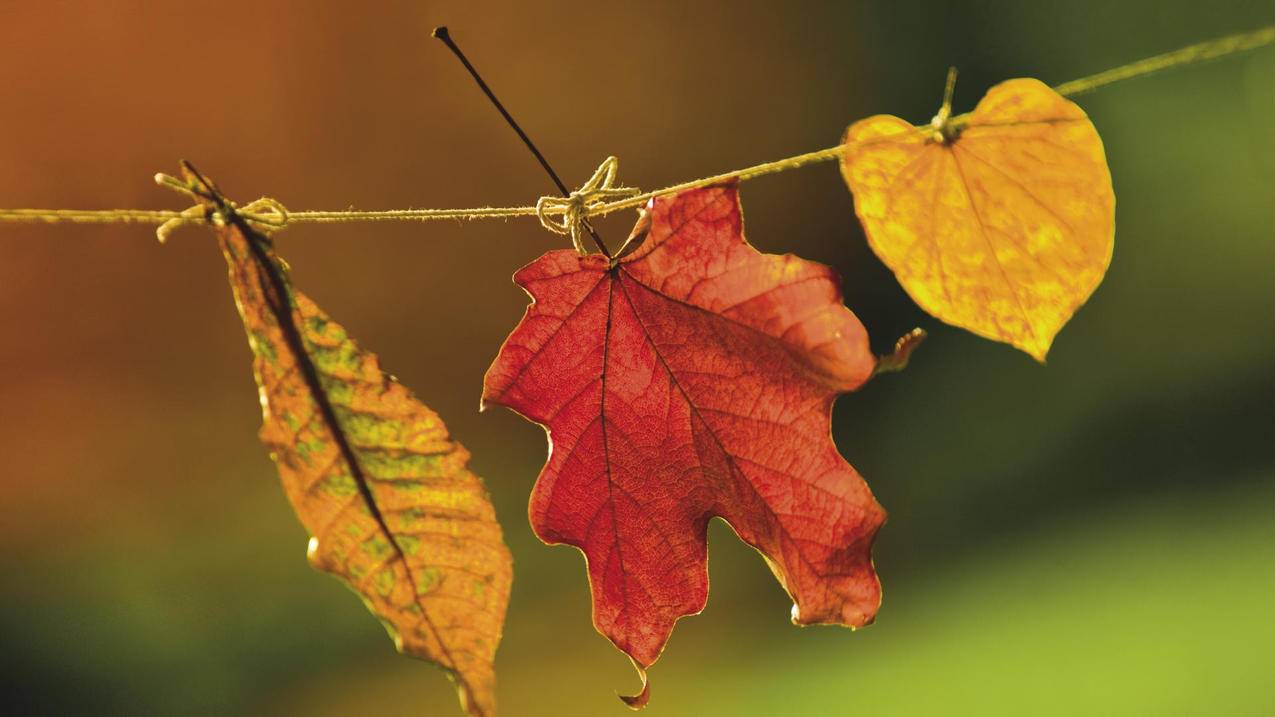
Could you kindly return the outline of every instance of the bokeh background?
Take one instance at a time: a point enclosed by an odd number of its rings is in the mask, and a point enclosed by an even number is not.
[[[790,626],[788,601],[759,558],[719,524],[711,532],[712,594],[705,614],[681,622],[653,675],[652,715],[1272,714],[1275,694],[1275,142],[1275,51],[1270,50],[1114,86],[1080,99],[1104,138],[1118,196],[1116,256],[1105,282],[1058,339],[1047,366],[923,316],[867,248],[835,165],[828,164],[749,182],[742,189],[750,239],[765,251],[790,251],[834,265],[879,351],[916,324],[932,332],[910,369],[838,402],[835,439],[892,514],[876,552],[886,598],[877,623],[864,631]],[[527,204],[552,186],[429,29],[444,22],[569,183],[580,183],[608,153],[620,156],[623,181],[647,189],[832,145],[852,120],[883,111],[926,122],[937,107],[947,65],[958,65],[957,109],[969,110],[989,85],[1017,75],[1058,83],[1182,45],[1275,22],[1271,1],[1197,3],[1180,0],[926,3],[268,2],[0,2],[0,207],[183,208],[183,199],[154,187],[149,178],[188,157],[241,201],[270,194],[296,210]],[[0,675],[10,712],[91,714],[459,715],[443,673],[395,654],[381,627],[340,583],[307,568],[304,535],[255,436],[260,417],[246,347],[211,235],[189,227],[161,247],[146,226],[0,225]],[[543,431],[506,411],[476,412],[482,374],[525,305],[510,273],[562,241],[528,221],[294,227],[277,238],[298,283],[446,419],[488,482],[516,560],[516,581],[498,671],[505,715],[623,715],[614,694],[637,686],[629,662],[591,629],[584,566],[574,549],[543,547],[527,527],[525,501],[546,453]],[[605,236],[625,235],[628,215],[603,222]]]

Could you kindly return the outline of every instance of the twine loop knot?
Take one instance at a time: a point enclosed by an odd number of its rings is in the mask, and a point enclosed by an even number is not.
[[[241,207],[224,197],[216,186],[183,161],[184,180],[161,173],[154,175],[157,184],[194,198],[198,203],[168,219],[156,229],[156,236],[160,243],[165,243],[173,230],[183,225],[200,223],[222,227],[229,223],[231,215],[236,216],[264,232],[280,229],[286,226],[289,220],[288,209],[280,202],[270,197],[262,197]]]
[[[570,237],[575,248],[582,256],[588,253],[582,240],[583,234],[589,230],[588,219],[592,210],[612,200],[631,197],[641,193],[639,188],[615,185],[618,168],[618,158],[611,156],[605,159],[587,181],[566,197],[544,196],[537,201],[535,208],[537,217],[544,228],[556,234]]]

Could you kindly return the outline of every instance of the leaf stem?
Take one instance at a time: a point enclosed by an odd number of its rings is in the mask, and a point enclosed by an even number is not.
[[[433,30],[432,35],[446,45],[462,64],[489,100],[534,156],[554,183],[563,197],[570,197],[570,191],[534,143],[503,105],[450,35],[447,26],[439,26]],[[610,259],[611,253],[596,231],[585,221],[584,226],[601,252]]]

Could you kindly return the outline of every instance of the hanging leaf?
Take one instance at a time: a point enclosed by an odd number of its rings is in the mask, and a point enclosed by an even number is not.
[[[277,464],[287,495],[311,537],[307,555],[312,566],[343,579],[385,625],[399,651],[437,663],[455,677],[462,704],[470,715],[493,715],[495,710],[493,658],[500,638],[512,580],[512,561],[482,482],[465,467],[470,454],[451,438],[439,417],[381,370],[377,356],[362,349],[308,297],[292,289],[286,266],[275,254],[269,239],[231,212],[208,181],[188,172],[187,179],[225,221],[216,233],[229,267],[230,284],[248,336],[263,413],[261,438]]]
[[[758,549],[794,601],[792,619],[798,624],[829,623],[858,626],[872,622],[881,597],[869,553],[884,514],[860,476],[839,454],[830,436],[830,415],[835,396],[863,385],[876,366],[864,327],[842,303],[837,278],[830,268],[790,256],[762,255],[746,242],[734,184],[653,199],[619,260],[567,250],[549,252],[514,275],[534,300],[486,374],[483,403],[505,405],[547,428],[552,449],[529,503],[533,528],[544,542],[574,545],[587,556],[595,627],[632,658],[644,680],[642,692],[626,701],[640,707],[649,696],[645,670],[656,661],[678,618],[701,611],[707,600],[706,529],[712,516],[724,517],[743,540]]]
[[[948,119],[945,106],[931,127],[917,128],[899,118],[882,114],[854,123],[845,134],[842,170],[871,247],[920,307],[937,318],[993,340],[1009,343],[1043,362],[1056,335],[1102,280],[1112,256],[1114,232],[1114,193],[1100,137],[1082,109],[1035,79],[1014,79],[993,87],[970,115]]]

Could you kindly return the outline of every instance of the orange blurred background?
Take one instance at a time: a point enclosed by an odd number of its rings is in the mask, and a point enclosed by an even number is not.
[[[839,445],[891,513],[877,556],[887,595],[878,624],[860,633],[788,626],[788,601],[760,561],[719,524],[712,531],[712,594],[706,614],[682,621],[653,676],[652,714],[888,714],[1261,713],[1273,650],[1275,309],[1269,274],[1275,263],[1275,52],[1270,50],[1115,86],[1079,100],[1105,139],[1117,194],[1117,255],[1107,280],[1059,338],[1047,366],[924,317],[866,247],[838,169],[832,163],[749,182],[742,189],[749,239],[765,251],[791,251],[836,267],[879,352],[916,324],[932,331],[910,368],[839,402],[833,428]],[[607,154],[619,156],[622,181],[647,189],[833,145],[852,120],[882,111],[925,122],[937,108],[948,64],[960,66],[956,108],[967,111],[990,84],[1020,75],[1057,83],[1180,46],[1275,21],[1269,2],[793,3],[232,2],[0,2],[0,207],[185,208],[184,200],[150,182],[187,157],[240,202],[268,194],[294,210],[527,205],[553,186],[430,29],[444,23],[569,185],[581,183]],[[260,416],[243,337],[211,234],[186,227],[161,247],[148,226],[0,225],[0,449],[3,672],[15,711],[150,714],[460,714],[442,673],[396,655],[379,625],[339,583],[306,567],[303,533],[255,436]],[[520,221],[291,226],[276,239],[298,283],[450,424],[492,492],[517,564],[513,600],[497,666],[505,715],[622,714],[613,694],[636,686],[629,663],[591,628],[584,567],[574,550],[541,546],[525,522],[526,497],[545,456],[544,432],[506,411],[476,412],[482,374],[526,304],[511,272],[566,240]],[[625,236],[629,215],[602,221],[604,236]]]

